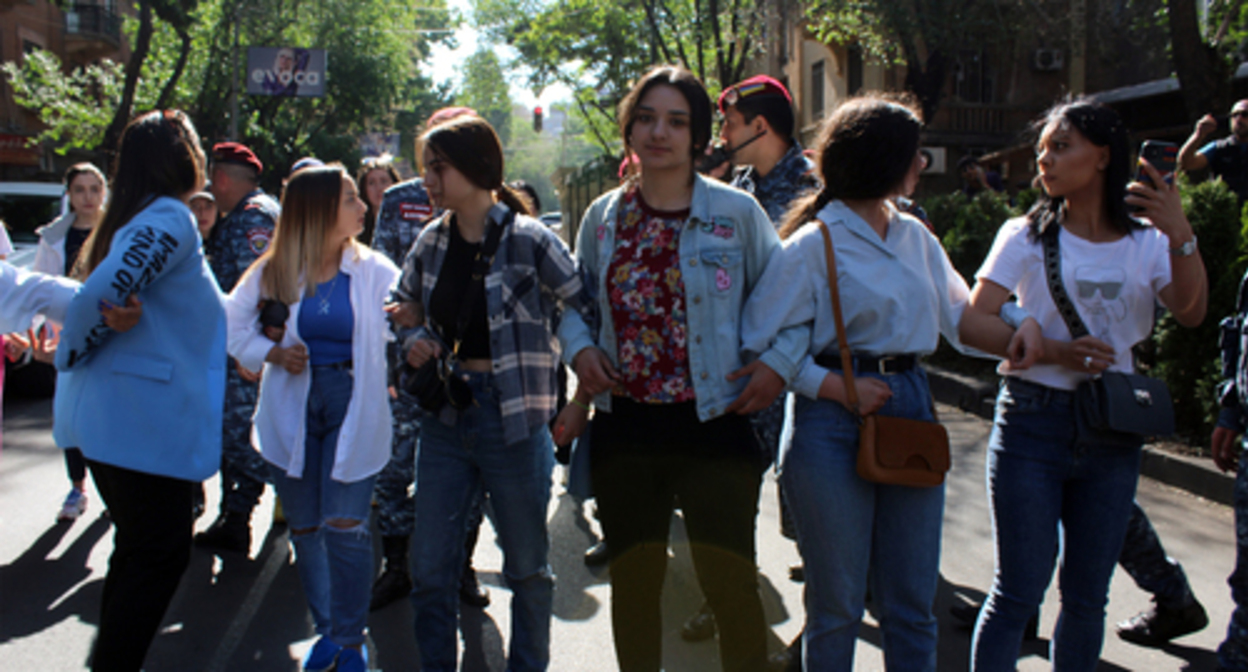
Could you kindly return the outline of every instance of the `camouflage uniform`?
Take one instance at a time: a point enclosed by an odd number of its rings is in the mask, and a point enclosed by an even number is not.
[[[258,502],[267,479],[267,467],[261,455],[251,444],[251,428],[258,392],[258,384],[244,381],[238,373],[235,361],[231,357],[227,366],[227,383],[223,423],[222,484],[223,492],[222,511],[250,513]],[[246,269],[266,250],[271,240],[280,209],[278,203],[271,197],[257,189],[241,199],[234,209],[214,226],[204,247],[211,268],[223,293],[230,292]]]
[[[1226,638],[1217,650],[1219,669],[1237,672],[1248,672],[1248,455],[1240,453],[1233,495],[1237,548],[1235,568],[1228,580],[1235,607],[1228,625]],[[1221,322],[1221,356],[1224,381],[1220,395],[1222,408],[1217,425],[1243,435],[1248,424],[1248,273],[1241,282],[1236,312]]]
[[[379,475],[375,487],[378,530],[383,537],[406,537],[412,534],[414,527],[414,501],[411,491],[415,481],[415,446],[419,433],[419,409],[414,398],[399,389],[397,398],[392,398],[393,438],[391,459]],[[383,253],[400,267],[424,225],[438,213],[431,205],[421,179],[416,178],[391,187],[384,194],[371,247]],[[398,342],[388,344],[391,366],[391,385],[397,388],[397,367],[401,354]]]
[[[1153,595],[1159,605],[1175,610],[1184,608],[1196,601],[1184,571],[1178,562],[1167,556],[1155,531],[1144,511],[1136,501],[1133,506],[1119,563],[1141,589]]]
[[[741,166],[734,171],[731,185],[753,194],[778,229],[791,203],[800,197],[820,188],[814,165],[803,153],[800,144],[793,140],[792,146],[766,176],[760,177],[752,166]],[[769,407],[753,415],[751,421],[759,440],[771,461],[777,459],[784,421],[787,394],[781,394]]]

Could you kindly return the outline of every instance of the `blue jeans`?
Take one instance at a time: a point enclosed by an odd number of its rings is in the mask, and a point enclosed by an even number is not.
[[[936,670],[937,622],[932,610],[938,583],[944,487],[920,488],[874,484],[857,476],[858,424],[854,415],[838,402],[798,397],[795,406],[793,438],[781,455],[780,478],[797,533],[806,572],[804,599],[807,617],[804,634],[804,670],[852,671],[856,640],[863,613],[868,579],[881,625],[886,668],[915,671]],[[893,394],[879,414],[932,421],[932,400],[924,372],[918,368],[902,374],[887,376],[862,374],[888,382]]]
[[[1218,662],[1221,667],[1236,672],[1248,672],[1248,454],[1241,452],[1234,489],[1233,502],[1236,538],[1236,561],[1234,570],[1228,581],[1235,606],[1228,625],[1226,637],[1217,650]]]
[[[314,366],[307,406],[304,471],[302,478],[290,478],[283,468],[268,464],[274,485],[282,501],[296,555],[296,566],[313,616],[316,632],[340,646],[356,646],[364,643],[373,571],[373,548],[368,522],[375,475],[350,483],[335,481],[331,476],[336,454],[340,428],[351,400],[352,376],[351,371]],[[347,528],[328,525],[327,521],[348,521],[356,523]]]
[[[464,564],[466,523],[483,488],[492,502],[493,519],[504,556],[503,576],[513,593],[511,638],[507,671],[545,670],[549,663],[550,624],[553,604],[553,575],[547,561],[549,545],[546,522],[553,464],[553,445],[546,425],[536,426],[528,440],[505,444],[497,391],[490,374],[466,372],[465,377],[473,392],[475,405],[459,413],[455,425],[449,427],[433,415],[424,416],[417,451],[416,526],[413,547],[413,601],[416,637],[421,657],[421,669],[427,672],[452,672],[457,669],[457,618],[459,578]]]
[[[993,520],[996,561],[995,580],[977,624],[972,645],[972,669],[978,671],[1015,670],[1025,623],[1039,606],[1060,556],[1061,611],[1050,648],[1054,671],[1094,671],[1102,648],[1109,583],[1120,555],[1133,504],[1140,463],[1140,445],[1111,444],[1080,437],[1076,429],[1074,393],[1006,377],[999,392],[987,463],[987,480]]]

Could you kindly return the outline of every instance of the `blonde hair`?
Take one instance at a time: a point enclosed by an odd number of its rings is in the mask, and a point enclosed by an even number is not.
[[[281,202],[281,211],[271,245],[248,270],[248,275],[262,264],[261,287],[262,296],[278,300],[288,305],[301,301],[307,288],[315,285],[308,274],[319,265],[324,257],[327,238],[337,225],[343,180],[353,180],[342,164],[331,164],[323,167],[306,168],[295,173],[286,185]],[[353,250],[358,243],[352,238],[348,244]]]

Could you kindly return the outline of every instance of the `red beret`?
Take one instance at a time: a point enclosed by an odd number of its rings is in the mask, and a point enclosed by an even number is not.
[[[723,90],[718,99],[718,107],[721,114],[725,112],[725,107],[730,107],[736,104],[739,99],[755,95],[772,95],[781,96],[792,106],[792,97],[786,88],[777,80],[767,75],[758,75],[747,79]]]
[[[215,163],[231,163],[253,167],[259,175],[263,170],[263,165],[252,150],[246,146],[236,142],[224,142],[213,145],[212,158]]]

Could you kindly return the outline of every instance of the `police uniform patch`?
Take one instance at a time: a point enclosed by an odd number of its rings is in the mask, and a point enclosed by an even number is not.
[[[434,211],[432,206],[428,205],[404,202],[400,204],[400,215],[404,220],[415,221],[422,221],[432,216]]]
[[[246,235],[252,251],[257,255],[262,254],[267,248],[271,239],[272,233],[271,229],[260,227],[255,227],[247,231]]]

